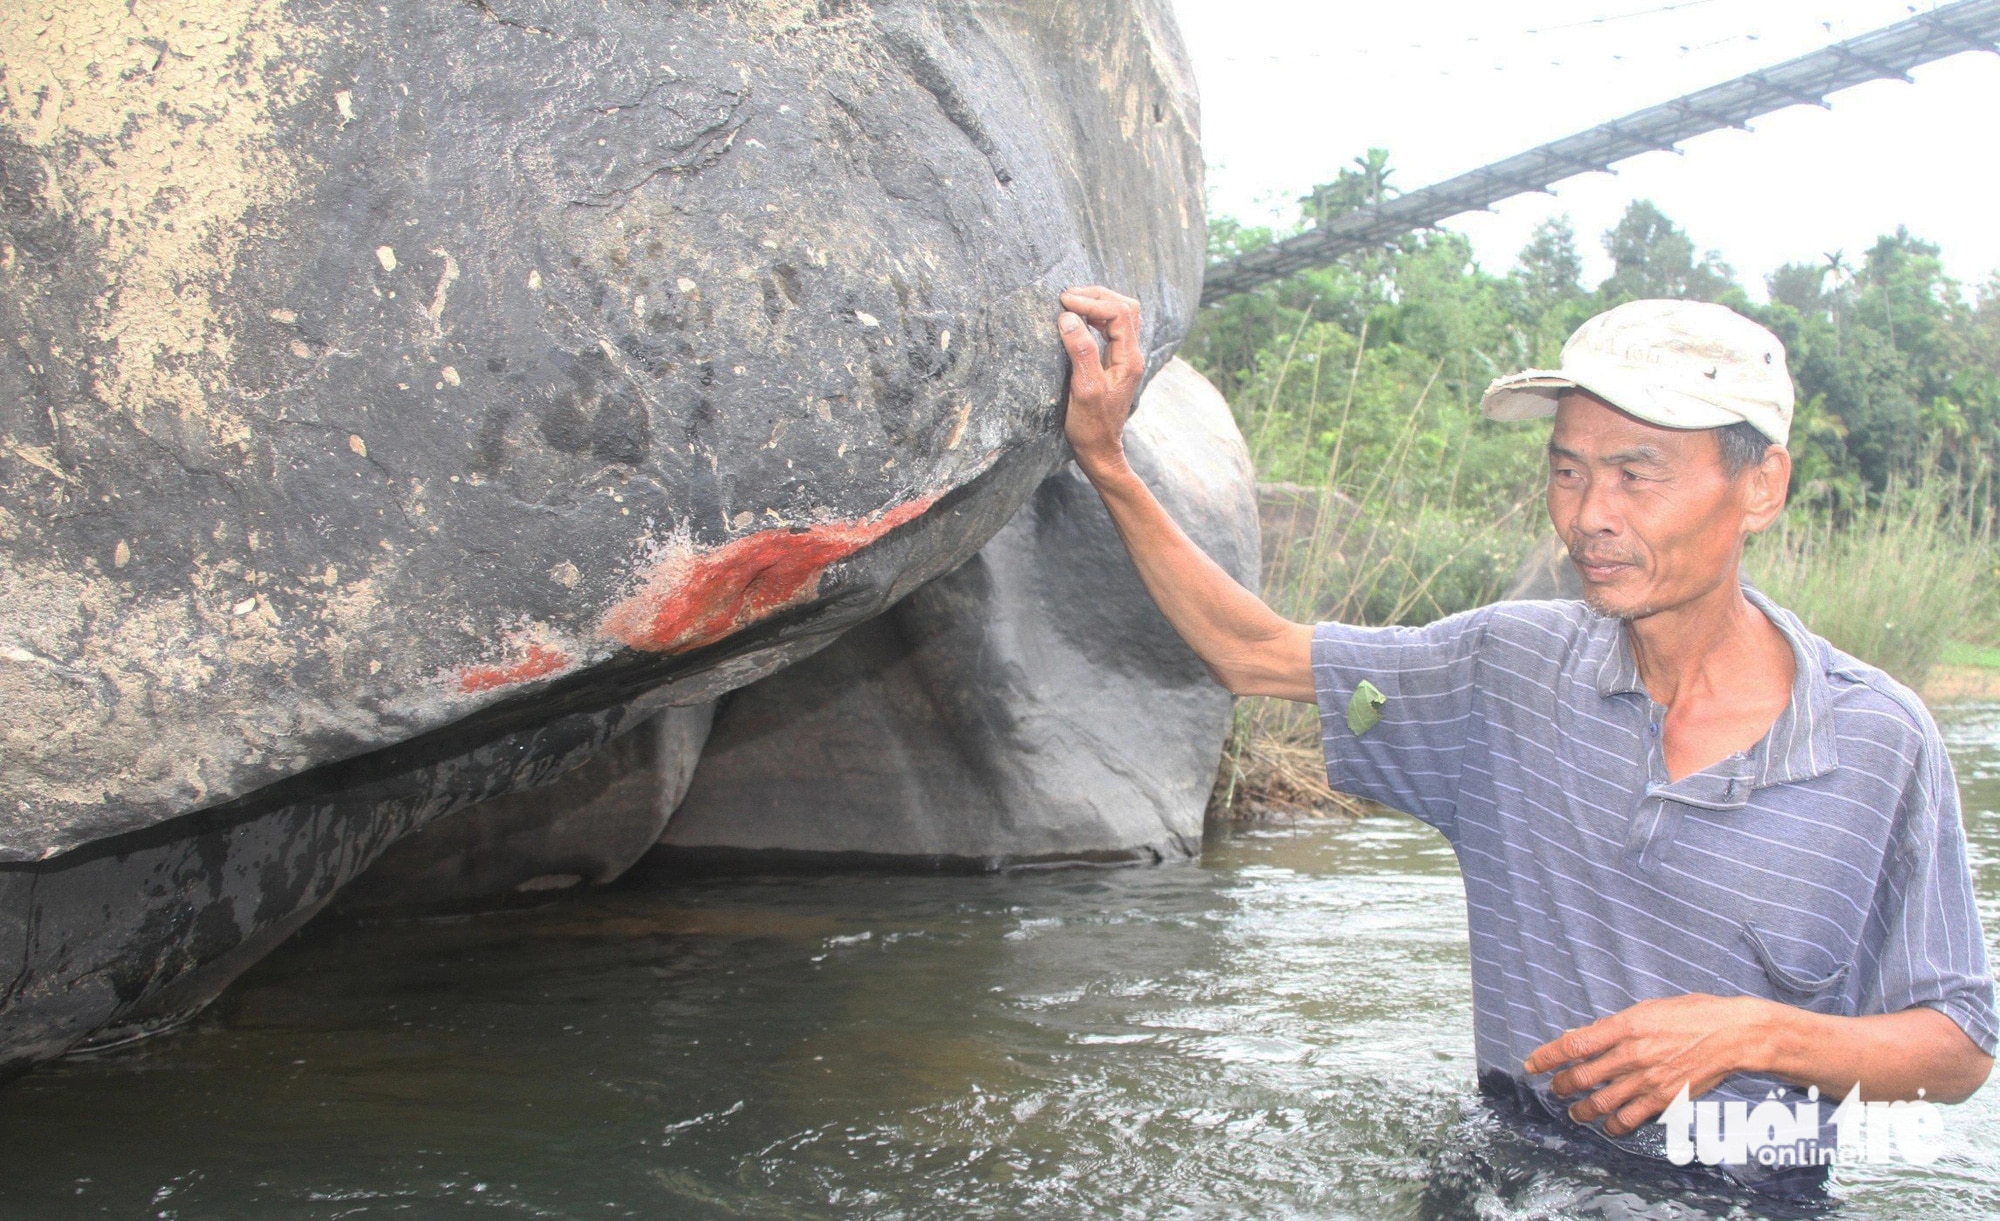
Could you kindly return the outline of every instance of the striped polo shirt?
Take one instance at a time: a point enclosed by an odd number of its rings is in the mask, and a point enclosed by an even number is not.
[[[1994,1001],[1951,765],[1933,720],[1911,691],[1811,634],[1797,618],[1746,586],[1745,594],[1787,637],[1797,660],[1793,698],[1761,742],[1700,772],[1670,781],[1660,741],[1665,710],[1645,690],[1621,623],[1573,601],[1497,603],[1419,628],[1319,625],[1311,652],[1330,779],[1335,788],[1408,812],[1440,831],[1454,848],[1463,876],[1469,917],[1478,1068],[1489,1089],[1503,1077],[1559,1114],[1545,1077],[1525,1081],[1521,1063],[1541,1043],[1642,1000],[1689,993],[1757,996],[1827,1014],[1867,1015],[1927,1005],[1949,1016],[1988,1054],[1996,1048]],[[1349,700],[1364,679],[1385,695],[1378,724],[1350,729]],[[1759,1103],[1783,1083],[1738,1074],[1707,1097]],[[1663,1153],[1663,1130],[1650,1124],[1616,1143],[1639,1153]]]

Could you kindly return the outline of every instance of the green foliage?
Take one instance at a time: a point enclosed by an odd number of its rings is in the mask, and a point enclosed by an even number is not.
[[[1838,251],[1819,265],[1793,264],[1781,268],[1767,280],[1772,305],[1747,311],[1774,329],[1786,343],[1801,402],[1812,404],[1814,430],[1791,446],[1810,474],[1795,482],[1795,494],[1844,512],[1922,473],[1933,448],[1940,448],[1939,465],[1968,489],[1984,489],[1992,478],[1994,454],[2000,447],[2000,280],[1990,281],[1969,304],[1959,286],[1943,274],[1937,247],[1900,230],[1879,239],[1856,268]]]
[[[1961,641],[1947,641],[1941,649],[1937,660],[1939,665],[1995,670],[2000,670],[2000,646],[1988,645],[1977,645]]]

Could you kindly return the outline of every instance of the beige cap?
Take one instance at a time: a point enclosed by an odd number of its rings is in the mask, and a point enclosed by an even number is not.
[[[1685,300],[1638,300],[1597,315],[1580,326],[1563,347],[1560,370],[1528,370],[1492,381],[1481,402],[1484,415],[1496,420],[1522,420],[1553,415],[1561,391],[1574,388],[1585,390],[1632,416],[1671,429],[1711,429],[1745,421],[1779,445],[1787,442],[1796,397],[1782,343],[1769,330],[1721,305]]]

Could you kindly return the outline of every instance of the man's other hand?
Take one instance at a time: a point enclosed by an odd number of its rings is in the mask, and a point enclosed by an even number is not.
[[[1560,1096],[1588,1094],[1568,1107],[1569,1117],[1585,1125],[1603,1119],[1606,1132],[1625,1136],[1665,1111],[1685,1085],[1691,1098],[1705,1094],[1732,1073],[1751,1069],[1748,1054],[1772,1003],[1749,997],[1725,998],[1696,994],[1643,1001],[1588,1025],[1570,1030],[1532,1052],[1523,1065],[1530,1076],[1557,1070],[1549,1085]]]
[[[1123,461],[1122,433],[1143,378],[1145,361],[1140,341],[1140,302],[1098,285],[1070,289],[1060,297],[1065,310],[1057,322],[1072,365],[1065,430],[1080,465],[1088,472],[1115,467]],[[1094,332],[1102,332],[1106,342],[1101,357]]]
[[[1994,1062],[1950,1016],[1923,1005],[1888,1014],[1849,1016],[1823,1014],[1762,998],[1692,995],[1647,1000],[1563,1035],[1532,1052],[1523,1065],[1530,1076],[1553,1071],[1550,1086],[1559,1096],[1588,1095],[1569,1106],[1569,1116],[1583,1124],[1603,1120],[1606,1132],[1623,1136],[1662,1113],[1685,1084],[1691,1097],[1700,1097],[1733,1073],[1764,1074],[1839,1099],[1858,1086],[1866,1099],[1886,1101],[1927,1097],[1934,1102],[1963,1101],[1983,1085]]]

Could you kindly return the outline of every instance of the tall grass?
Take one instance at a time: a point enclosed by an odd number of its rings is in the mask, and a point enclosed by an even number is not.
[[[1876,504],[1839,521],[1827,512],[1794,511],[1782,524],[1751,542],[1744,564],[1751,582],[1838,648],[1884,670],[1908,686],[1921,689],[1948,643],[1994,644],[2000,619],[1991,518],[1984,503],[1965,493],[1959,480],[1933,466],[1911,483],[1890,489]]]

